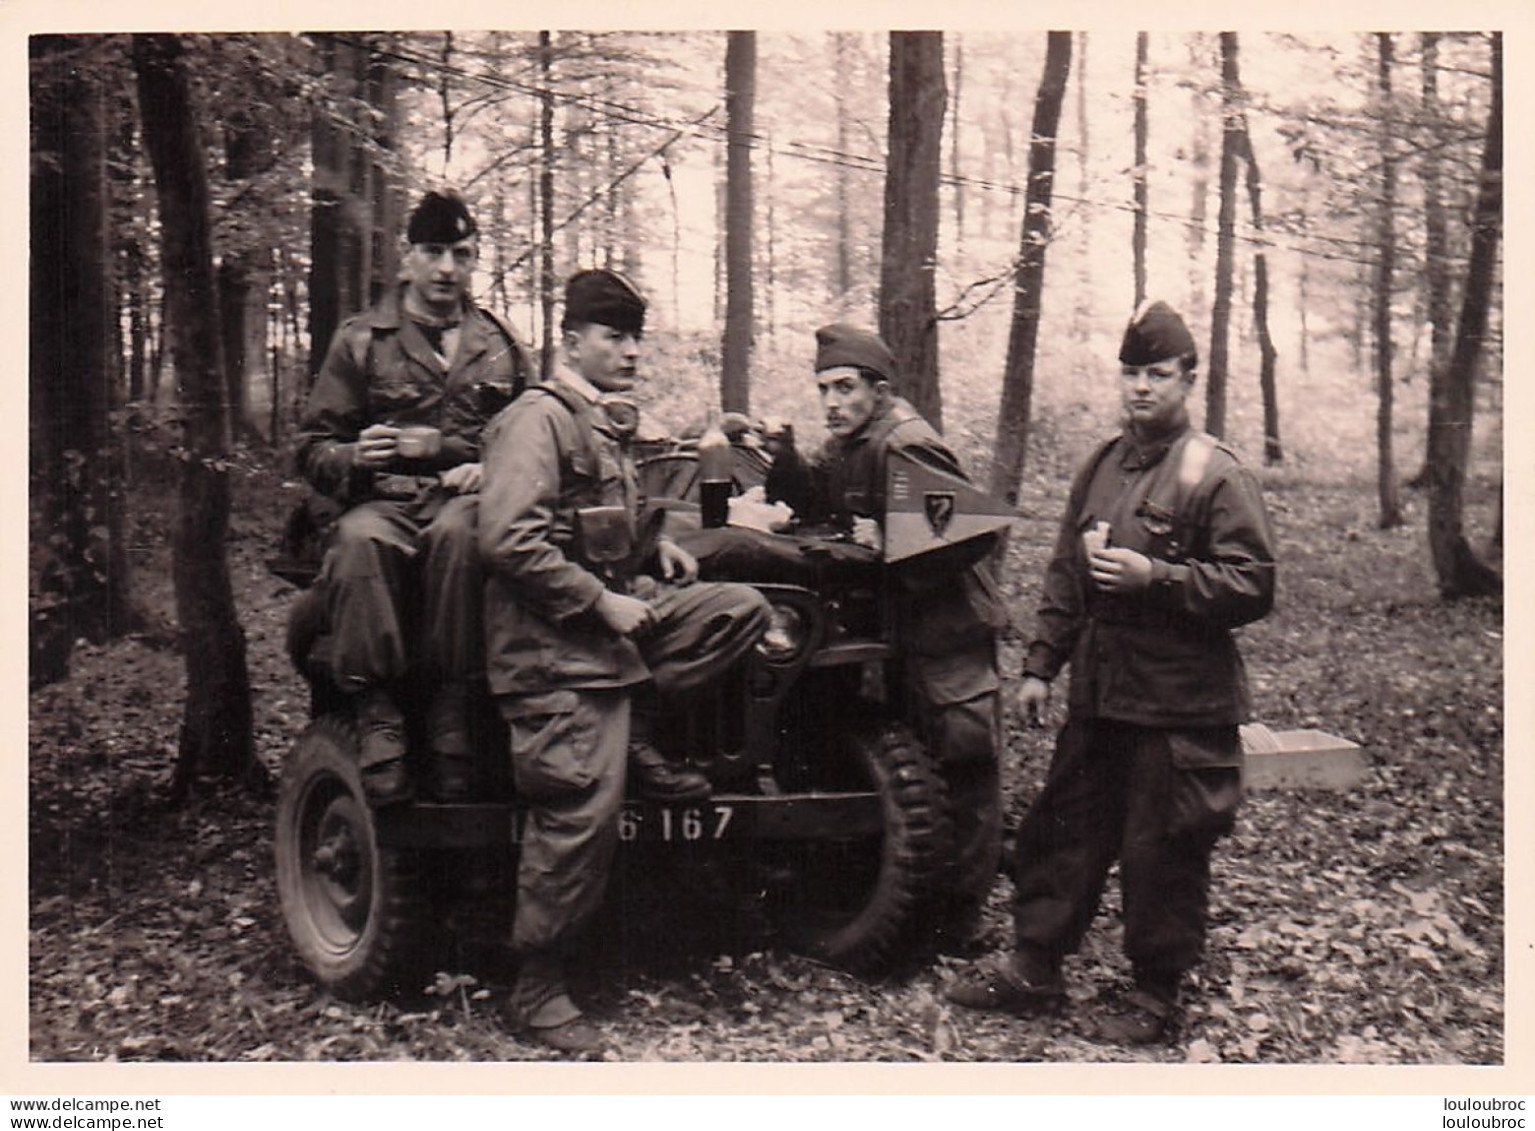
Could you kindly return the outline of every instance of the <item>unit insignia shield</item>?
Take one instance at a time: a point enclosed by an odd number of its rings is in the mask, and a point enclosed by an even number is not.
[[[956,495],[951,491],[930,491],[924,493],[924,511],[929,526],[934,536],[941,537],[949,525],[955,513]]]

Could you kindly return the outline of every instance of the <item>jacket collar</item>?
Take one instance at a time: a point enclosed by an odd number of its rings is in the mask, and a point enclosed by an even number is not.
[[[401,283],[383,296],[369,313],[369,324],[373,329],[398,331],[403,351],[419,364],[436,373],[444,370],[440,358],[414,324],[414,320],[405,309],[404,292],[407,284]],[[491,345],[491,334],[483,319],[474,317],[475,307],[466,297],[461,306],[459,342],[455,357],[450,362],[467,363]]]
[[[1191,423],[1186,419],[1169,431],[1149,438],[1138,438],[1132,430],[1127,427],[1122,434],[1122,448],[1119,459],[1120,466],[1128,470],[1137,470],[1153,466],[1162,460],[1171,448],[1191,430]]]
[[[838,440],[838,446],[845,450],[851,449],[886,436],[892,429],[916,417],[916,411],[905,398],[892,395],[884,406],[871,415],[856,432],[845,438]]]
[[[577,394],[590,405],[596,405],[602,393],[580,373],[565,362],[563,358],[556,357],[552,369],[551,380],[558,381]]]

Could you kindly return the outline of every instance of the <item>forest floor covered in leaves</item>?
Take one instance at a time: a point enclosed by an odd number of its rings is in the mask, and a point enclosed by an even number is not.
[[[1504,1057],[1503,608],[1496,601],[1440,602],[1429,565],[1421,500],[1410,499],[1406,528],[1377,531],[1373,487],[1365,481],[1319,485],[1281,472],[1265,479],[1282,551],[1279,610],[1243,635],[1259,719],[1275,728],[1318,727],[1365,745],[1372,768],[1352,792],[1292,790],[1252,793],[1215,862],[1209,954],[1189,994],[1186,1027],[1169,1045],[1127,1051],[1091,1039],[1094,1007],[1126,977],[1113,887],[1083,951],[1068,964],[1072,1006],[1060,1020],[1029,1022],[967,1013],[944,1003],[943,989],[969,959],[940,955],[871,981],[823,967],[776,947],[771,934],[690,914],[662,878],[626,877],[593,947],[588,1000],[619,1061],[965,1061],[1301,1064],[1499,1064]],[[359,1006],[334,1000],[309,980],[287,941],[274,885],[272,795],[207,786],[179,809],[167,803],[184,679],[171,631],[167,498],[137,502],[136,598],[153,620],[138,637],[75,649],[71,678],[30,695],[30,1053],[38,1061],[492,1061],[546,1059],[550,1055],[511,1036],[497,1017],[510,974],[493,948],[458,948],[421,992]],[[271,471],[239,474],[230,567],[248,642],[260,759],[276,768],[306,721],[307,692],[282,655],[283,620],[295,590],[265,572],[289,498]],[[1006,581],[1025,627],[1066,482],[1056,470],[1027,478]],[[1005,760],[1012,822],[1038,786],[1049,758],[1049,732],[1023,729],[1009,703]],[[1006,947],[1010,885],[999,877],[975,953]],[[1484,513],[1496,503],[1495,485],[1473,482],[1471,500]],[[1021,642],[1015,634],[1004,646],[1004,670],[1016,673]]]

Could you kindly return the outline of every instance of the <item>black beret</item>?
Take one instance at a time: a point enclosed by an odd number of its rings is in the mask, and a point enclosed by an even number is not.
[[[870,332],[845,323],[833,323],[816,330],[817,350],[815,372],[842,366],[850,366],[870,370],[893,384],[896,379],[896,364],[892,351],[880,337]]]
[[[446,192],[431,191],[424,196],[410,216],[406,234],[410,244],[451,244],[470,237],[477,232],[477,227],[462,198],[450,190]]]
[[[579,272],[569,278],[566,282],[563,323],[566,327],[588,323],[599,323],[626,333],[642,334],[647,303],[635,285],[618,273],[608,269],[588,269]]]
[[[1137,309],[1125,331],[1119,354],[1121,365],[1142,366],[1172,358],[1187,358],[1190,367],[1197,363],[1197,347],[1191,334],[1181,317],[1166,302],[1149,300]]]

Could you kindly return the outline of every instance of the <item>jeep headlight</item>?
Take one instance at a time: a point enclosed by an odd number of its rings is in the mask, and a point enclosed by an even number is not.
[[[769,606],[768,624],[756,645],[757,651],[770,661],[782,663],[794,658],[806,644],[806,628],[803,616],[791,605],[774,603]]]

